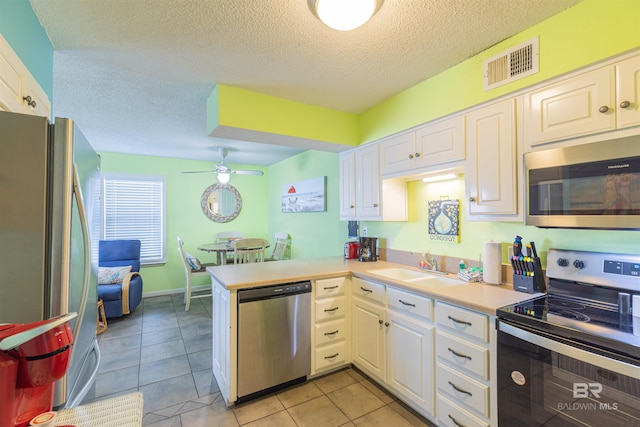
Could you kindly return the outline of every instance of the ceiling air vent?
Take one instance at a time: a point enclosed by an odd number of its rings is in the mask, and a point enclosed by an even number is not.
[[[484,91],[509,83],[538,72],[538,37],[537,37],[484,61],[483,64],[483,69]]]

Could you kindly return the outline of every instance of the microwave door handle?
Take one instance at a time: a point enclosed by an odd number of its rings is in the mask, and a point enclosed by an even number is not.
[[[524,330],[509,324],[502,322],[498,322],[498,330],[538,346],[599,367],[605,369],[634,378],[640,378],[640,367],[583,350]]]

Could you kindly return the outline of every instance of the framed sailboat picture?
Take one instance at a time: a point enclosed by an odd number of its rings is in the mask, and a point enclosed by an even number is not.
[[[282,212],[286,213],[299,212],[321,212],[326,211],[326,176],[316,178],[289,184],[282,185],[282,193],[281,200]]]

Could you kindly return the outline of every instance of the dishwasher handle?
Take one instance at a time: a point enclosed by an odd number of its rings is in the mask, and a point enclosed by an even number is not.
[[[255,288],[238,290],[238,303],[240,304],[249,302],[290,296],[300,294],[311,293],[311,281],[301,281],[299,282],[295,282]]]

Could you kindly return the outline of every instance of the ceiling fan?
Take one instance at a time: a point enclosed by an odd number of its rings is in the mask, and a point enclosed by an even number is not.
[[[204,171],[188,171],[182,173],[216,173],[218,181],[223,184],[228,183],[232,174],[254,175],[259,176],[264,175],[263,171],[257,170],[233,170],[226,165],[225,160],[227,152],[224,148],[218,148],[218,150],[221,160],[214,170]]]

